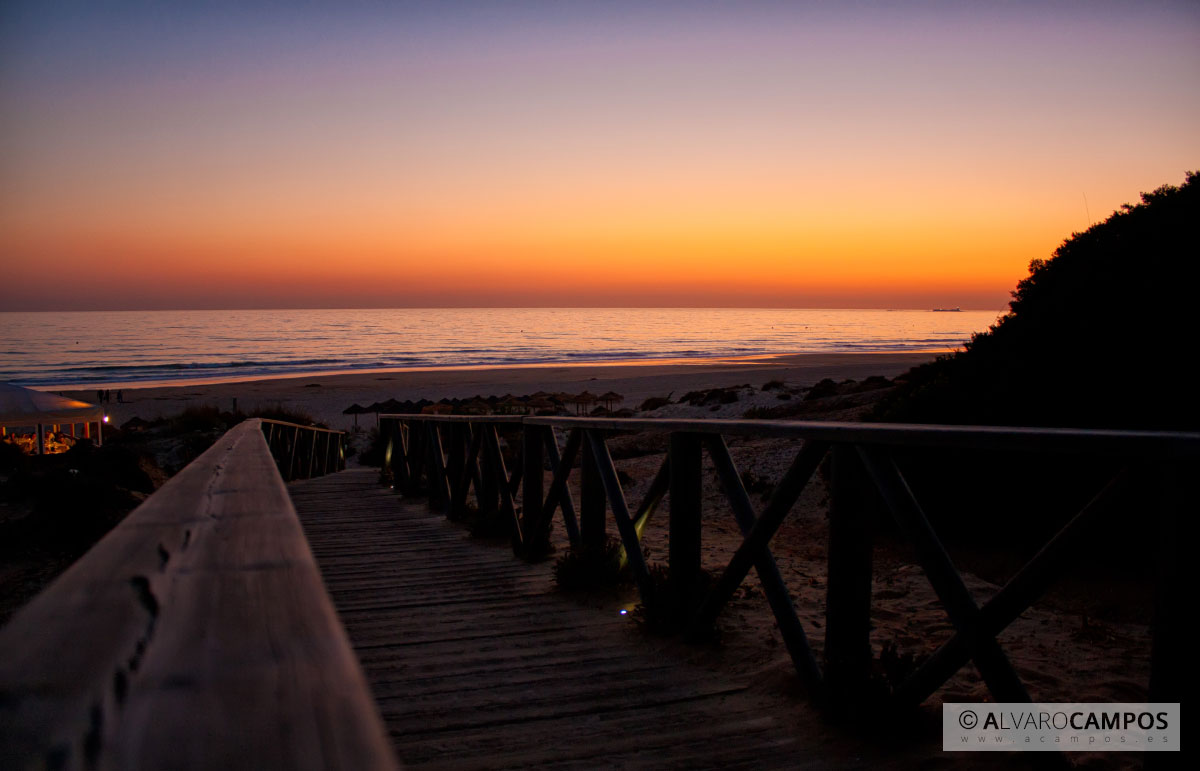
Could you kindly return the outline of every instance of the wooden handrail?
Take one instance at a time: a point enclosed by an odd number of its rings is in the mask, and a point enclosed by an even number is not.
[[[0,768],[396,768],[394,755],[363,675],[327,593],[257,418],[238,424],[143,503],[0,630]]]
[[[1200,433],[1191,432],[1094,429],[843,422],[825,421],[563,417],[557,416],[491,416],[402,414],[381,414],[380,419],[440,422],[526,424],[568,429],[577,427],[595,430],[682,432],[767,438],[792,438],[844,443],[963,448],[1097,455],[1200,458]]]
[[[333,434],[340,434],[344,435],[347,432],[339,430],[310,425],[300,424],[292,422],[266,418],[258,418],[264,424],[271,424],[296,428],[317,432],[321,432]]]
[[[1200,434],[1191,432],[751,420],[634,419],[537,416],[380,415],[391,446],[387,468],[402,493],[430,492],[430,500],[453,517],[464,514],[472,487],[479,517],[510,519],[515,553],[534,560],[546,555],[551,519],[559,512],[572,546],[585,551],[604,547],[606,512],[610,512],[643,602],[685,623],[690,635],[704,634],[751,570],[757,571],[797,672],[817,697],[834,706],[850,704],[867,691],[871,668],[870,625],[873,535],[862,497],[873,486],[918,557],[956,632],[927,663],[895,688],[896,702],[922,702],[969,660],[974,660],[997,701],[1023,701],[1030,697],[995,638],[1051,585],[1065,563],[1062,558],[1131,477],[1163,479],[1154,517],[1139,512],[1140,521],[1170,534],[1183,507],[1181,477],[1200,457]],[[991,602],[979,606],[973,598],[892,456],[894,450],[910,447],[1066,454],[1124,460],[1115,478],[1026,564]],[[824,663],[817,663],[768,545],[818,468],[830,452],[832,477]],[[700,448],[707,449],[744,540],[715,583],[702,596],[695,585],[699,564]],[[1178,603],[1166,599],[1177,581],[1172,537],[1164,535],[1153,634],[1151,701],[1173,701],[1182,665]],[[798,440],[798,454],[763,510],[756,513],[722,437],[749,436]],[[655,430],[669,435],[667,456],[639,507],[630,510],[605,440],[607,433]],[[656,586],[647,570],[641,544],[643,526],[669,489],[671,502],[666,586]],[[566,482],[571,473],[579,473],[582,510],[577,510]],[[506,464],[496,429],[505,427],[514,455]],[[568,432],[561,451],[557,428]],[[545,487],[546,463],[553,474]]]
[[[274,458],[285,481],[301,478],[305,479],[345,469],[345,449],[344,442],[345,432],[273,419],[260,419],[270,452]],[[301,441],[302,432],[311,432],[311,439]],[[318,435],[323,437],[318,454]]]
[[[465,415],[390,413],[382,413],[378,416],[380,420],[389,419],[409,419],[445,423],[460,423],[485,422],[499,424],[520,424],[530,416],[514,415]]]

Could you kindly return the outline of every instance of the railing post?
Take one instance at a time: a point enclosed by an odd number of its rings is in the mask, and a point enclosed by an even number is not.
[[[420,493],[420,479],[425,458],[424,441],[425,437],[424,432],[425,425],[423,421],[409,421],[407,435],[407,456],[409,471],[405,492],[410,495],[414,495]]]
[[[453,423],[448,425],[449,437],[447,451],[446,470],[449,483],[450,497],[448,504],[448,515],[453,519],[458,519],[466,515],[466,487],[463,483],[463,471],[465,467],[465,457],[466,449],[463,443],[463,439],[465,424]]]
[[[699,435],[677,431],[669,436],[670,477],[669,490],[670,500],[669,523],[669,585],[667,594],[670,599],[672,614],[677,622],[684,623],[696,607],[699,590],[701,547],[701,444]]]
[[[525,554],[539,556],[545,552],[548,547],[548,528],[541,527],[538,521],[542,514],[544,489],[543,442],[540,426],[522,424],[522,443],[523,467],[522,473],[523,495],[523,510],[522,514],[523,534],[526,540],[524,547]]]
[[[500,496],[495,463],[493,457],[492,447],[493,425],[489,423],[477,423],[474,429],[480,436],[480,448],[478,461],[480,465],[480,483],[476,493],[480,516],[485,520],[498,513]]]
[[[300,428],[298,425],[293,429],[292,436],[292,442],[289,457],[288,470],[285,476],[285,481],[292,481],[294,478],[296,456],[299,443],[299,434]]]
[[[387,449],[391,453],[388,459],[390,465],[389,469],[395,490],[402,492],[407,490],[410,482],[410,476],[408,454],[408,443],[406,437],[406,427],[403,421],[399,419],[394,419],[389,422],[391,427],[388,437]]]
[[[308,468],[306,478],[312,478],[313,474],[313,466],[316,452],[317,438],[318,431],[312,429],[312,440],[309,447]]]
[[[450,495],[446,470],[444,448],[438,421],[427,421],[430,463],[427,469],[431,501],[442,507],[443,512],[450,516]]]
[[[391,481],[394,489],[397,484],[395,447],[398,428],[398,421],[393,419],[386,419],[381,418],[378,426],[379,438],[384,447],[381,465],[380,482]]]
[[[1167,463],[1147,476],[1155,483],[1150,489],[1157,490],[1156,570],[1149,695],[1150,702],[1178,702],[1182,700],[1185,677],[1183,662],[1181,611],[1189,601],[1184,598],[1179,568],[1179,557],[1182,549],[1178,521],[1182,506],[1182,470],[1177,464]]]
[[[862,494],[868,483],[852,445],[835,445],[830,453],[831,475],[826,617],[825,680],[831,705],[836,709],[864,706],[860,701],[870,676],[872,656],[869,636],[872,576],[872,538],[871,517]]]
[[[582,443],[580,490],[580,543],[583,551],[598,554],[604,549],[606,542],[606,527],[605,520],[606,496],[591,444],[585,439]]]

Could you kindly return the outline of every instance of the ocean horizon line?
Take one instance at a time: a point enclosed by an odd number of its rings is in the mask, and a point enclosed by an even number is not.
[[[138,313],[243,312],[349,311],[429,310],[434,311],[493,310],[501,311],[522,310],[557,310],[568,311],[591,310],[688,310],[693,311],[716,310],[767,311],[854,311],[917,312],[932,311],[942,308],[957,308],[964,312],[1005,312],[1008,307],[969,307],[949,303],[936,307],[924,307],[819,305],[801,306],[767,305],[667,305],[662,304],[614,305],[609,304],[587,305],[549,305],[527,304],[501,305],[409,305],[383,306],[319,305],[244,307],[98,308],[0,309],[0,313],[17,314],[43,314]]]

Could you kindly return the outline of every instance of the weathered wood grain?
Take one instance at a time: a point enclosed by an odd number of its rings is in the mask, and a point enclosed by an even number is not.
[[[813,720],[811,708],[690,662],[675,643],[645,636],[611,604],[588,604],[556,592],[549,564],[527,565],[501,545],[479,542],[418,499],[408,502],[385,488],[365,489],[358,483],[374,472],[353,469],[325,478],[295,483],[290,488],[316,558],[378,701],[396,750],[407,765],[434,768],[572,767],[726,767],[741,763],[756,767],[823,767],[836,761],[829,755],[796,756],[799,714]],[[364,554],[357,565],[349,544],[360,543]]]
[[[148,500],[0,630],[0,768],[395,768],[395,761],[361,671],[330,602],[257,420],[237,426]]]

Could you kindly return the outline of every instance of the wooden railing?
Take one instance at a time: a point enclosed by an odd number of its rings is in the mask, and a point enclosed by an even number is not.
[[[392,749],[358,663],[332,605],[266,441],[263,422],[254,418],[238,425],[151,496],[0,630],[0,769],[175,768],[396,768]],[[312,454],[307,468],[316,473]]]
[[[996,637],[1046,591],[1064,569],[1066,556],[1112,504],[1117,493],[1133,483],[1147,491],[1152,516],[1137,512],[1138,525],[1157,527],[1161,544],[1152,649],[1151,701],[1179,701],[1181,664],[1176,523],[1184,504],[1181,482],[1184,467],[1194,473],[1200,456],[1200,434],[1189,433],[742,420],[672,420],[536,417],[384,415],[379,420],[390,441],[385,467],[401,492],[428,492],[432,504],[457,517],[464,512],[472,493],[479,516],[511,519],[514,552],[529,559],[546,555],[551,522],[558,513],[573,549],[603,549],[606,538],[606,512],[610,512],[643,603],[681,619],[693,637],[709,630],[751,569],[755,568],[795,668],[814,696],[832,707],[855,708],[869,683],[873,658],[870,642],[874,525],[862,502],[865,484],[877,489],[901,535],[913,548],[956,633],[893,690],[893,704],[917,704],[928,698],[969,661],[973,660],[996,701],[1029,702],[1030,696]],[[1047,453],[1114,459],[1122,469],[985,604],[977,603],[892,455],[902,447]],[[829,456],[831,489],[824,658],[818,662],[768,544],[816,471]],[[711,588],[703,589],[700,579],[702,453],[706,449],[744,540]],[[763,510],[756,511],[724,439],[728,436],[797,439],[797,454]],[[631,510],[605,439],[609,433],[668,432],[666,457],[640,503]],[[647,519],[669,492],[668,579],[664,587],[654,584],[640,543]],[[579,507],[566,483],[573,473],[579,473]],[[501,445],[509,447],[510,469]]]
[[[345,469],[344,432],[323,428],[270,419],[261,419],[262,427],[269,448],[285,481],[310,478]]]

